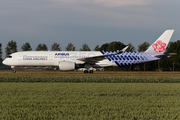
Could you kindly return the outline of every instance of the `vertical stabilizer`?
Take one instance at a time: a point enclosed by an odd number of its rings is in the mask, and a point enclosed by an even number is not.
[[[174,31],[175,30],[166,30],[152,45],[144,52],[149,53],[155,53],[153,54],[162,53],[162,55],[165,51],[166,47],[167,47],[172,35]]]

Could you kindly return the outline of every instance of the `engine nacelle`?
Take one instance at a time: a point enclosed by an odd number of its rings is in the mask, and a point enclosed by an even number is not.
[[[66,61],[60,61],[59,64],[59,70],[66,71],[70,71],[75,69],[75,63],[74,62]]]

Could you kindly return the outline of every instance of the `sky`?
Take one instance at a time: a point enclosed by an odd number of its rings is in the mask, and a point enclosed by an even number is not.
[[[56,42],[56,43],[60,44],[61,49],[64,50],[68,43],[73,43],[77,50],[79,50],[83,44],[88,44],[91,50],[93,50],[97,44],[100,46],[105,43],[109,43],[115,41],[119,41],[127,45],[127,44],[131,43],[137,49],[138,45],[144,43],[142,42],[147,42],[151,44],[167,29],[176,29],[170,42],[174,42],[180,39],[180,23],[180,17],[179,13],[180,9],[180,0],[0,0],[0,43],[2,43],[3,55],[5,58],[5,48],[10,40],[16,41],[17,45],[18,51],[21,51],[21,47],[24,43],[29,42],[33,50],[35,50],[38,44],[42,43],[47,45],[49,50],[51,49],[51,45]]]

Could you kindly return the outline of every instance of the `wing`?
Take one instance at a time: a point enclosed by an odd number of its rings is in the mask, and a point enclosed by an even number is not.
[[[84,58],[79,59],[77,60],[83,61],[83,62],[92,64],[97,63],[97,62],[102,60],[106,58],[105,57],[116,55],[123,53],[128,47],[127,45],[125,48],[120,51],[117,51],[116,53],[104,55],[95,56]]]

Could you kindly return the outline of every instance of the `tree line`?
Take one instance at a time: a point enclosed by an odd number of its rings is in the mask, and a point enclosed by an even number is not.
[[[120,42],[114,41],[116,42],[107,43],[103,44],[100,48],[99,45],[95,46],[94,51],[103,51],[101,50],[108,51],[114,51],[123,49],[126,45]],[[17,45],[16,41],[10,40],[12,41],[8,42],[7,47],[6,45],[5,52],[6,56],[7,56],[15,52],[17,52]],[[36,48],[36,51],[48,51],[48,48],[46,44],[38,44]],[[24,51],[31,51],[32,49],[31,45],[27,42],[25,43],[21,46],[21,50]],[[61,49],[60,44],[56,43],[53,43],[50,50],[53,51],[61,51]],[[67,47],[65,48],[67,52],[68,51],[76,51],[76,47],[72,43],[68,43]],[[87,44],[83,44],[81,48],[80,47],[79,51],[91,51],[91,50]],[[127,44],[131,47],[128,48],[129,51],[135,51],[135,47],[130,44]],[[0,42],[0,60],[2,60],[2,45]]]
[[[177,42],[170,42],[166,49],[165,54],[170,53],[177,53],[177,55],[170,57],[170,58],[158,61],[155,61],[143,64],[136,65],[130,66],[132,67],[113,68],[115,70],[133,70],[135,69],[142,70],[146,71],[147,69],[148,71],[155,70],[160,68],[163,70],[172,70],[179,71],[180,69],[179,60],[180,62],[180,40],[175,41]],[[106,43],[100,46],[98,45],[95,46],[94,51],[113,51],[120,50],[127,46],[123,43],[119,41],[113,41],[115,42],[107,43]],[[16,41],[11,40],[7,45],[5,49],[6,56],[7,56],[15,52],[17,52],[17,46]],[[148,42],[144,42],[144,43],[138,45],[137,51],[139,52],[143,52],[147,50],[150,45]],[[48,51],[48,48],[46,44],[38,44],[36,48],[36,51]],[[24,51],[31,51],[32,49],[31,45],[27,42],[21,46],[21,50]],[[53,43],[51,46],[51,51],[61,51],[61,49],[60,44],[56,43]],[[67,47],[65,48],[67,52],[68,51],[76,51],[76,47],[72,43],[68,43]],[[91,50],[87,44],[83,44],[79,50],[82,51],[91,51]],[[127,50],[125,51],[134,51],[136,50],[134,46],[130,43],[127,45],[129,46]],[[0,61],[2,61],[2,45],[0,42]],[[113,69],[112,68],[108,68],[111,69]]]

